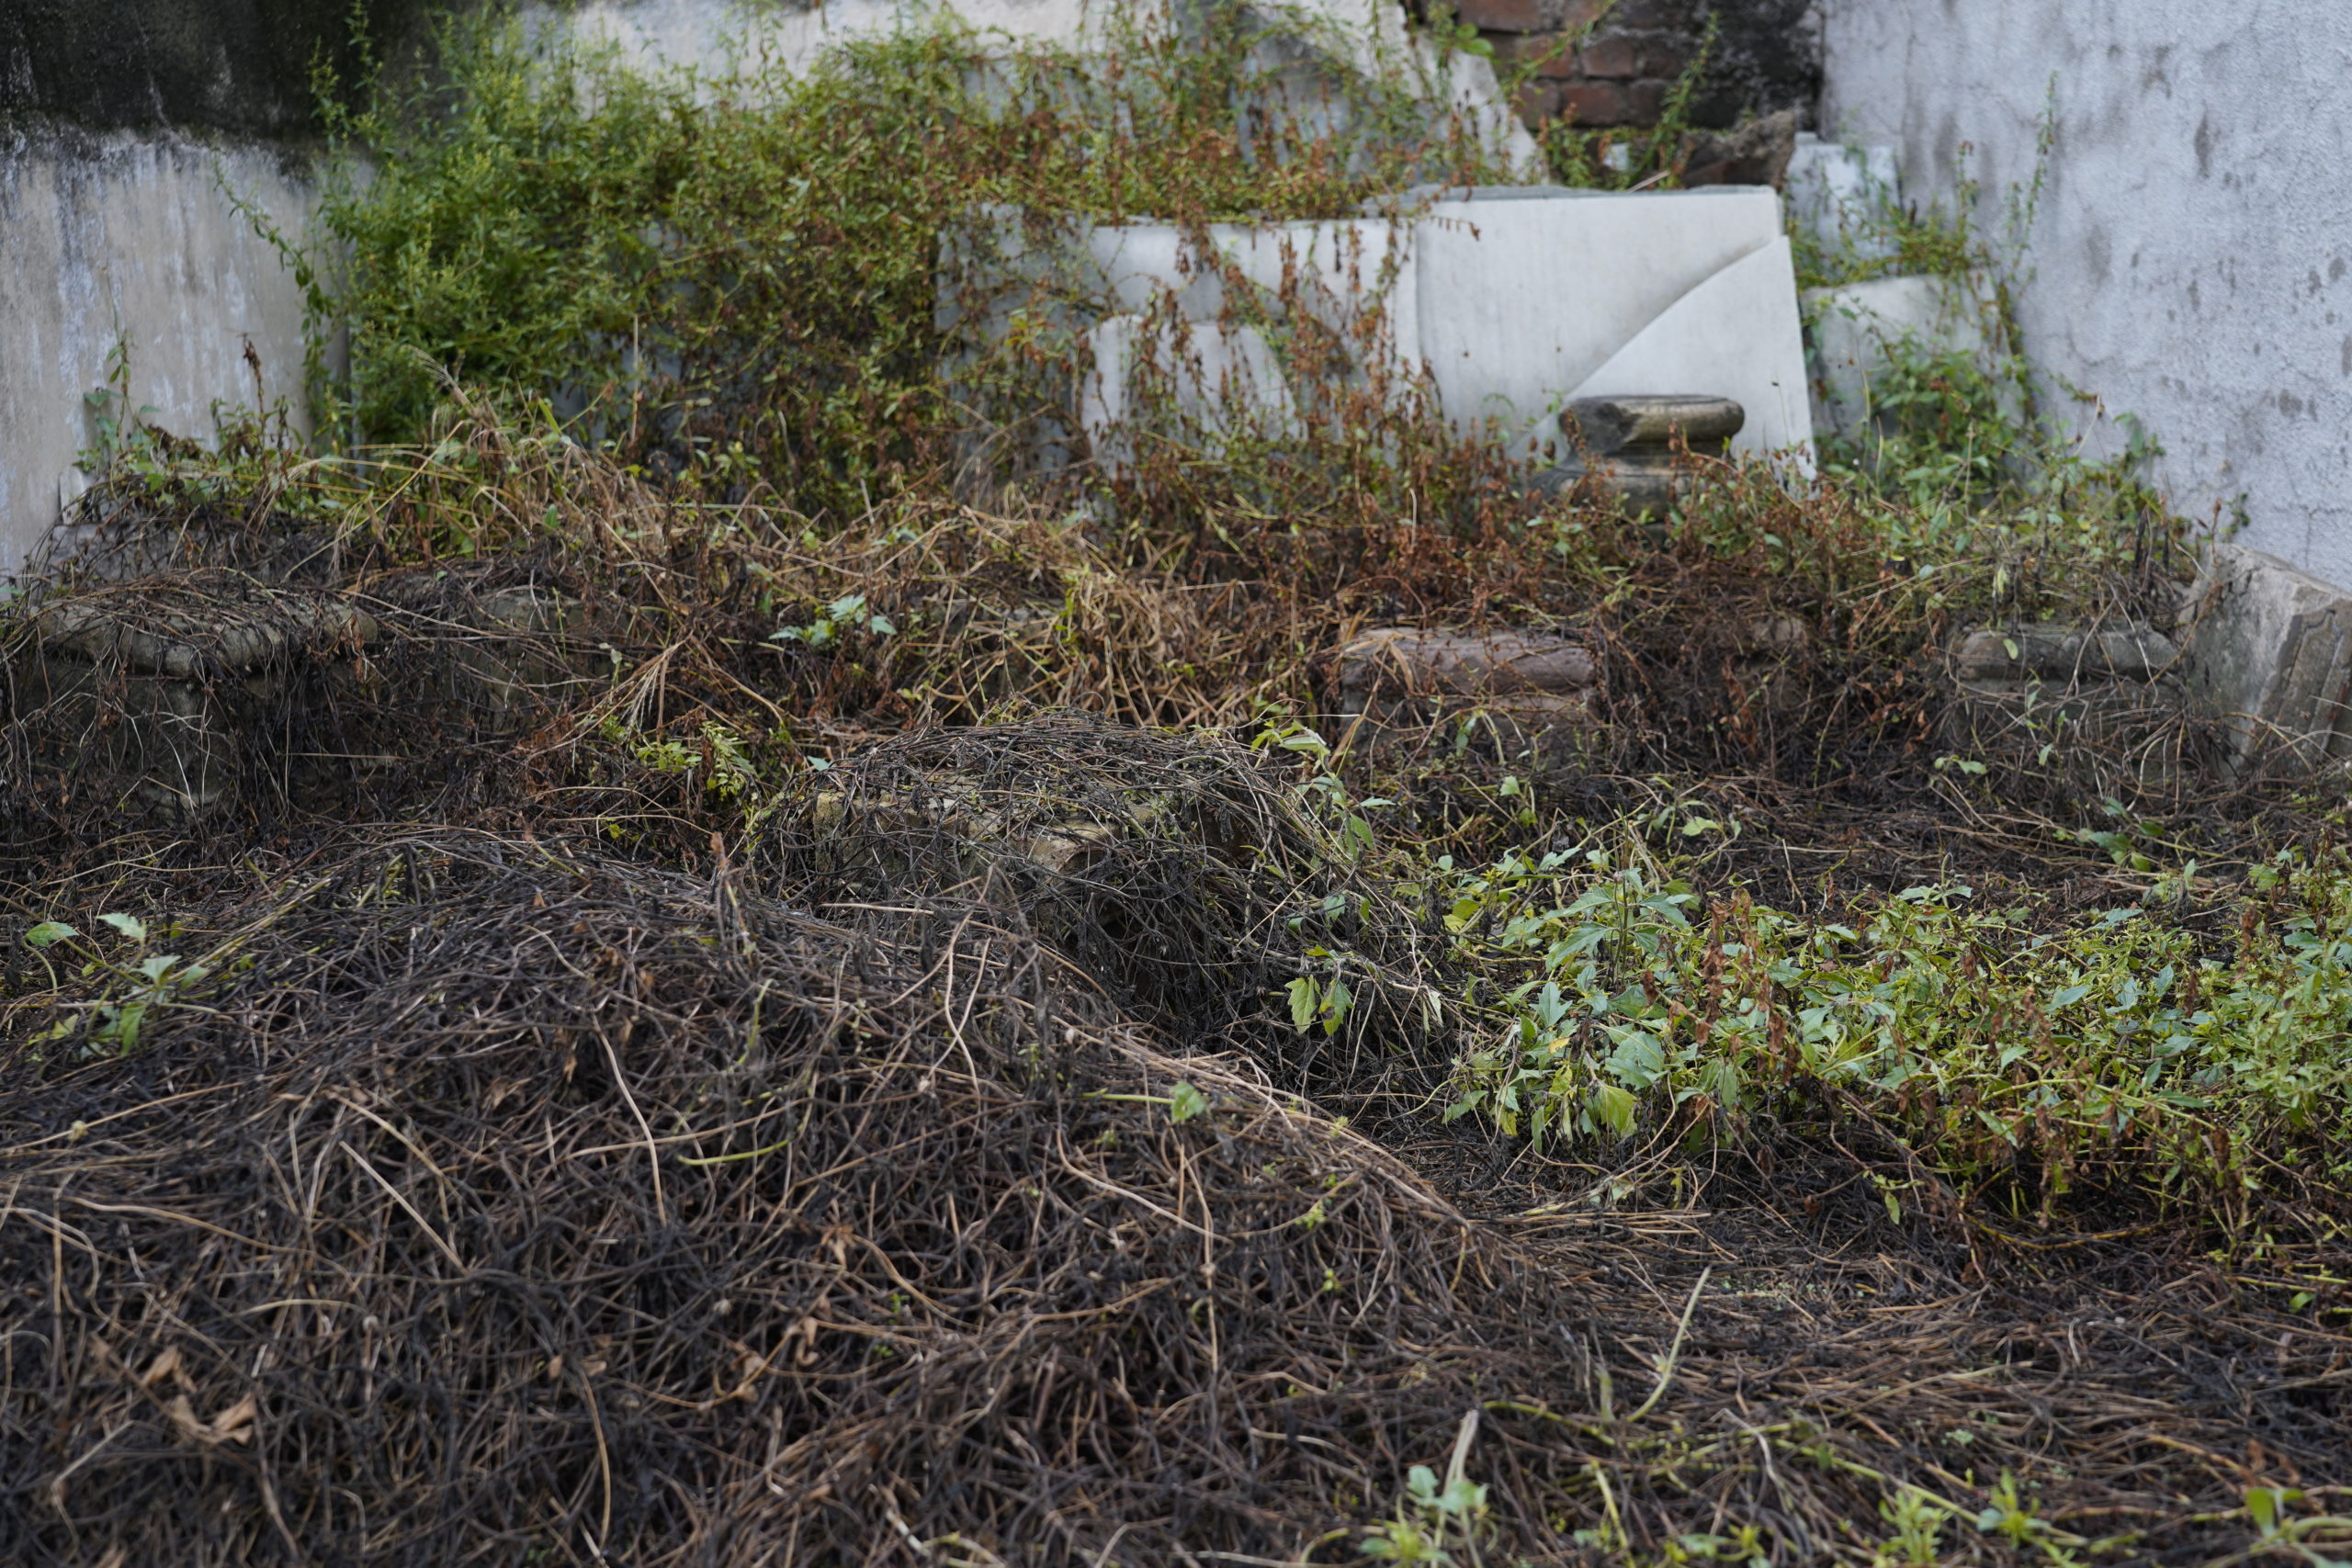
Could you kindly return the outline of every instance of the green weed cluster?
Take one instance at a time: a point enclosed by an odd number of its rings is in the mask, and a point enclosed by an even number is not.
[[[1454,880],[1446,923],[1486,964],[1525,976],[1506,995],[1504,1030],[1466,1059],[1452,1116],[1478,1111],[1537,1140],[1625,1140],[1646,1125],[1706,1137],[1736,1134],[1764,1116],[1806,1125],[1826,1106],[1833,1121],[1860,1120],[1891,1133],[1911,1167],[1881,1186],[1898,1223],[1905,1199],[1946,1220],[1967,1209],[2045,1223],[2075,1190],[2214,1222],[2233,1235],[2352,1184],[2352,1167],[2335,1134],[2352,1105],[2352,856],[2286,854],[2257,869],[2233,942],[2202,939],[2154,907],[2123,906],[2052,927],[2028,907],[1984,908],[1965,885],[1917,886],[1832,919],[1787,915],[1736,895],[1708,903],[1654,858],[1623,849],[1509,855],[1489,870]]]

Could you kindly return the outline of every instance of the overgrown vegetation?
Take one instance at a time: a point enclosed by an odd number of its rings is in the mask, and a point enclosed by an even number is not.
[[[2052,927],[2030,906],[1984,909],[1967,885],[1923,885],[1860,901],[1837,919],[1794,918],[1735,896],[1708,902],[1645,857],[1622,867],[1596,848],[1569,874],[1570,856],[1513,857],[1455,887],[1450,926],[1492,933],[1477,945],[1535,972],[1516,991],[1520,1019],[1495,1049],[1473,1055],[1455,1114],[1482,1110],[1533,1137],[1629,1138],[1643,1124],[1737,1138],[1750,1121],[1859,1115],[1919,1163],[1883,1190],[1898,1224],[1903,1196],[1951,1217],[1975,1213],[2044,1225],[2077,1188],[2121,1213],[2143,1192],[2154,1213],[2205,1224],[2241,1244],[2297,1213],[2315,1235],[2332,1235],[2352,1172],[2335,1134],[2346,1111],[2347,868],[2339,855],[2256,867],[2237,941],[2222,948],[2163,919],[2163,904],[2188,897],[2193,868],[2152,885],[2157,908],[2121,906]]]
[[[535,57],[505,22],[453,23],[432,71],[347,102],[337,134],[378,165],[329,197],[350,270],[316,273],[321,319],[354,332],[324,449],[235,420],[212,448],[140,425],[123,373],[77,564],[0,618],[8,678],[0,892],[19,921],[0,1003],[1,1325],[24,1349],[0,1406],[0,1544],[28,1561],[169,1555],[199,1534],[223,1560],[1086,1562],[1175,1561],[2081,1562],[2340,1553],[2331,1471],[2344,1447],[2352,871],[2325,781],[2212,773],[2197,720],[2155,711],[2125,738],[2051,723],[1997,752],[1951,723],[1951,636],[2052,620],[2170,624],[2186,555],[2134,447],[2097,462],[2004,384],[2016,360],[1898,358],[1870,431],[1809,486],[1701,458],[1670,516],[1635,525],[1576,493],[1544,502],[1378,357],[1378,309],[1332,326],[1298,289],[1226,276],[1229,307],[1326,400],[1240,438],[1214,406],[1149,426],[1118,466],[1072,459],[976,486],[969,441],[1066,415],[1077,307],[1024,279],[1004,333],[970,338],[933,295],[980,205],[1021,203],[1043,248],[1061,220],[1334,219],[1420,178],[1503,175],[1462,118],[1433,123],[1402,78],[1284,97],[1265,20],[1213,6],[1191,32],[1127,34],[1110,66],[936,30],[847,49],[804,76],[645,79],[611,57]],[[1344,705],[1334,653],[1368,625],[1521,630],[1572,641],[1596,671],[1589,705],[1542,734],[1474,694],[1396,722]],[[1967,231],[1905,217],[1951,275],[1989,261]]]
[[[571,429],[634,466],[729,497],[763,482],[813,513],[846,513],[947,467],[946,444],[978,384],[1017,374],[1040,347],[1014,337],[946,385],[934,302],[943,234],[992,203],[1111,224],[1142,215],[1182,224],[1349,216],[1367,198],[1423,180],[1476,184],[1513,177],[1461,118],[1431,126],[1412,59],[1370,73],[1298,62],[1269,39],[1327,39],[1330,26],[1284,10],[1209,6],[1110,17],[1113,70],[1048,48],[979,37],[944,16],[927,30],[849,44],[801,73],[775,64],[722,79],[637,71],[615,56],[556,41],[534,46],[499,9],[442,24],[433,66],[404,85],[391,73],[357,86],[333,121],[339,150],[322,219],[348,271],[317,264],[312,305],[321,329],[349,325],[354,374],[340,396],[351,431],[375,442],[415,440],[429,425],[447,376],[507,397],[551,399]]]

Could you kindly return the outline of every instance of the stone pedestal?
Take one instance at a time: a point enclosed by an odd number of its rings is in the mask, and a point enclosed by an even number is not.
[[[1547,496],[1575,491],[1592,501],[1609,502],[1630,516],[1664,515],[1698,478],[1686,457],[1722,457],[1746,420],[1743,408],[1728,399],[1668,395],[1577,400],[1561,415],[1562,443],[1570,454],[1562,463],[1537,475],[1531,488]]]

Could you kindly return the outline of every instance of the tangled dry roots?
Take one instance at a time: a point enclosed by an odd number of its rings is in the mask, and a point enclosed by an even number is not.
[[[1246,1044],[1254,1057],[1295,1071],[1298,1089],[1358,1099],[1419,1083],[1447,1060],[1440,1001],[1443,948],[1392,895],[1354,873],[1348,849],[1301,807],[1292,785],[1248,748],[1114,725],[1083,714],[1058,714],[1012,724],[921,732],[881,741],[812,776],[769,840],[781,872],[812,904],[886,905],[910,889],[969,897],[1022,919],[1136,1013],[1182,1041]],[[1292,979],[1344,986],[1351,1001],[1332,1030],[1298,1031],[1272,1002]]]
[[[1485,1385],[1540,1397],[1558,1358],[1538,1352],[1539,1276],[1373,1145],[1285,1100],[1230,1059],[1169,1059],[1090,981],[993,907],[907,897],[833,924],[748,890],[740,869],[700,879],[557,848],[448,830],[350,844],[329,874],[250,900],[175,943],[209,945],[215,976],[153,1011],[136,1054],[85,1057],[76,1036],[17,1032],[0,1089],[7,1218],[0,1224],[0,1335],[10,1348],[0,1399],[0,1558],[18,1562],[418,1563],[593,1560],[650,1563],[882,1562],[928,1541],[955,1562],[1170,1561],[1174,1546],[1281,1555],[1392,1504],[1408,1462],[1433,1462]],[[1492,1459],[1530,1510],[1557,1491]],[[1181,1123],[1170,1112],[1181,1077],[1210,1103]],[[1505,1532],[1544,1538],[1538,1512]]]
[[[390,570],[332,587],[267,581],[238,570],[208,568],[74,587],[0,608],[0,823],[9,852],[38,852],[77,837],[90,842],[147,817],[279,819],[312,809],[362,816],[439,795],[445,807],[454,779],[496,766],[522,736],[607,694],[622,647],[638,651],[646,617],[614,601],[583,599],[579,582],[530,558],[501,558],[448,568]]]

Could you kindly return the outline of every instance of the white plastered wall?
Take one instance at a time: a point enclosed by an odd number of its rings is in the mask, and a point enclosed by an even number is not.
[[[2341,583],[2352,583],[2352,5],[2316,0],[1823,0],[1824,133],[1899,146],[1906,197],[1948,198],[1965,142],[1996,233],[2007,190],[2032,181],[2045,112],[2053,136],[2018,300],[2024,347],[2036,365],[2100,396],[2109,412],[2135,413],[2167,449],[2157,471],[2177,506],[2200,518],[2244,499],[2249,544]],[[2060,394],[2051,404],[2077,418],[2086,412]]]

